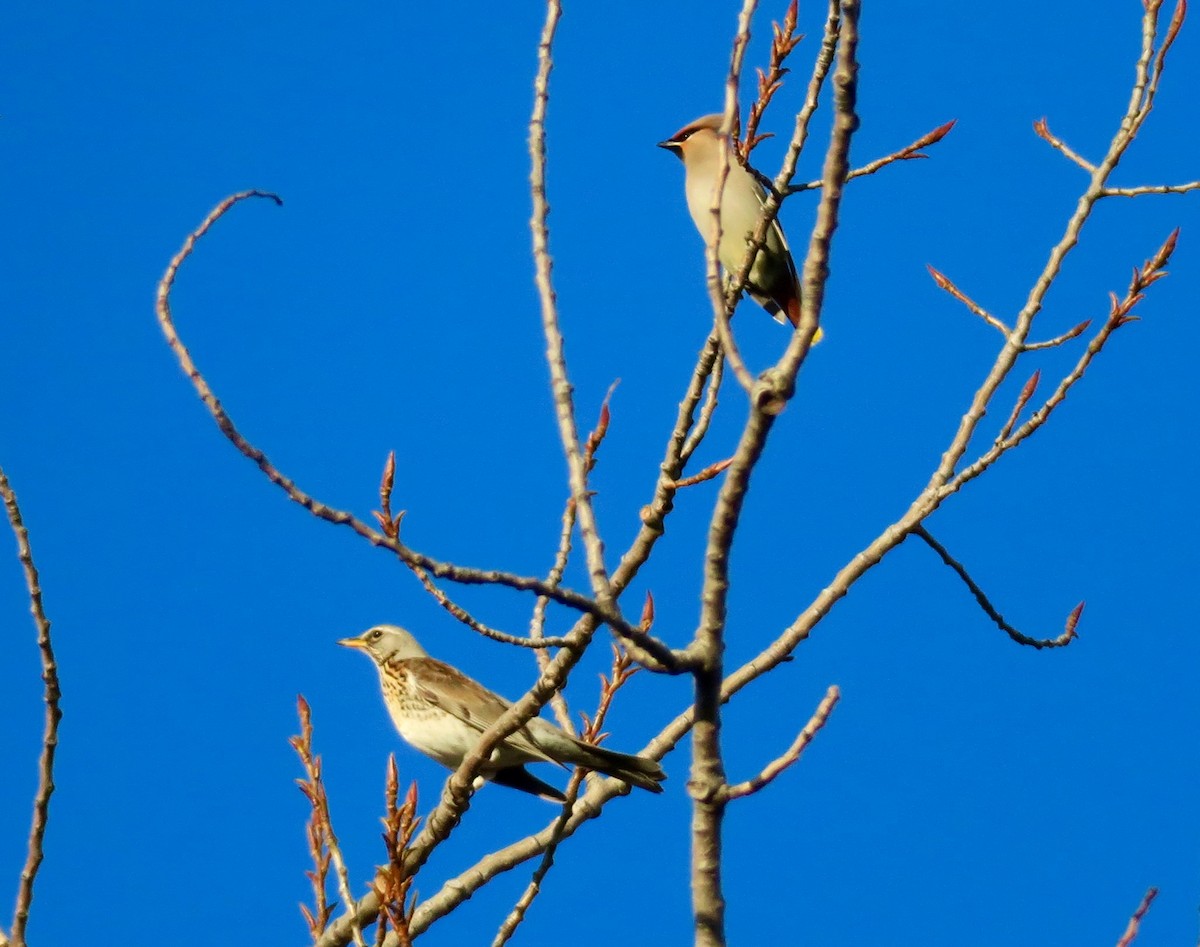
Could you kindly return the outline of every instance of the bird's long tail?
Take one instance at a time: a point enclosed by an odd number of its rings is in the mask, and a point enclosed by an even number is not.
[[[664,789],[658,784],[667,778],[659,762],[644,757],[621,753],[574,740],[578,753],[572,762],[655,793],[661,793]]]

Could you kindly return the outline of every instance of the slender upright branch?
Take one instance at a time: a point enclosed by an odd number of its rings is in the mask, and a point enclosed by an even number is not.
[[[534,85],[534,105],[530,123],[529,150],[531,162],[531,189],[533,204],[531,224],[536,284],[541,305],[541,318],[546,341],[546,355],[560,438],[567,461],[569,483],[585,553],[585,557],[594,596],[607,609],[617,609],[604,560],[602,544],[587,482],[587,467],[581,446],[573,405],[573,391],[566,364],[565,345],[558,319],[556,297],[552,281],[552,262],[549,251],[549,204],[546,193],[546,116],[549,99],[549,80],[553,64],[552,45],[561,13],[560,0],[548,0],[546,18],[538,48],[538,70]]]
[[[694,717],[692,729],[693,766],[688,788],[693,800],[691,883],[696,947],[716,947],[725,943],[721,863],[721,836],[727,786],[720,743],[720,697],[723,668],[722,654],[729,580],[729,557],[751,478],[778,414],[794,393],[796,377],[817,330],[828,271],[828,258],[849,167],[849,145],[858,123],[855,113],[859,0],[842,0],[837,26],[834,121],[823,174],[823,189],[803,271],[801,318],[780,362],[755,382],[750,414],[722,485],[710,524],[705,559],[701,614],[695,636],[686,653],[695,662]]]
[[[35,881],[44,856],[44,841],[48,823],[50,799],[55,789],[54,764],[58,741],[58,726],[62,716],[60,707],[61,693],[57,665],[51,638],[51,624],[45,612],[39,575],[16,495],[4,471],[0,468],[0,492],[17,546],[18,557],[24,574],[42,667],[44,718],[42,744],[38,766],[38,785],[34,795],[32,821],[27,843],[26,859],[19,878],[15,910],[8,940],[13,947],[25,947],[27,922],[33,899]]]
[[[300,758],[305,771],[305,779],[296,782],[309,801],[313,811],[312,818],[318,827],[317,832],[333,862],[339,891],[345,907],[345,916],[349,923],[351,937],[358,947],[367,947],[357,917],[357,903],[351,892],[349,874],[332,822],[328,800],[323,783],[321,758],[313,753],[311,713],[309,705],[302,695],[297,699],[301,733],[289,740]],[[323,899],[318,895],[317,904],[319,914],[323,906]]]

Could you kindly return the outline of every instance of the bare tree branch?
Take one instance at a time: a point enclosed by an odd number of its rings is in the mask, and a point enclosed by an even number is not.
[[[564,831],[569,819],[582,782],[583,771],[578,769],[571,776],[565,794],[566,800],[554,825],[554,830],[543,852],[542,857],[527,886],[509,914],[501,925],[492,943],[492,947],[502,947],[509,942],[523,920],[536,897],[540,893],[544,879],[553,865],[558,846],[564,837]]]
[[[965,481],[963,475],[955,476],[955,471],[994,395],[1022,353],[1034,319],[1041,310],[1048,290],[1058,277],[1066,258],[1078,243],[1081,232],[1114,169],[1128,148],[1150,112],[1166,52],[1177,34],[1182,21],[1183,5],[1177,6],[1170,28],[1156,58],[1154,50],[1160,1],[1147,4],[1142,24],[1142,50],[1135,68],[1135,80],[1126,112],[1105,156],[1097,166],[1066,227],[1063,236],[1052,249],[1047,262],[1036,280],[990,373],[976,394],[929,485],[935,491],[954,483],[954,490]],[[1112,329],[1105,329],[1092,344],[1102,346]]]
[[[729,556],[752,473],[766,445],[774,420],[795,392],[795,380],[817,330],[828,272],[828,257],[849,167],[850,140],[859,123],[855,111],[858,0],[841,0],[836,46],[837,64],[833,79],[835,116],[823,172],[824,185],[803,269],[800,320],[780,361],[755,383],[750,415],[721,488],[710,524],[705,559],[701,616],[688,654],[695,662],[695,715],[692,730],[693,763],[688,788],[693,800],[691,884],[696,947],[718,947],[725,943],[724,910],[721,876],[722,830],[727,784],[719,739],[723,640],[726,619]],[[736,91],[737,41],[727,89]],[[745,12],[747,5],[739,22],[739,35],[748,28]]]
[[[946,485],[978,421],[969,411],[942,459],[948,474],[936,473],[929,486],[915,499],[907,512],[845,564],[808,607],[768,647],[721,681],[719,701],[728,701],[742,689],[789,658],[796,647],[858,579],[877,564],[949,495]],[[447,913],[495,875],[542,853],[553,828],[549,828],[485,857],[419,906],[414,917],[414,930],[425,929],[433,920]],[[660,475],[653,502],[642,512],[643,530],[614,574],[614,584],[632,579],[662,530],[663,518],[671,510],[673,491]],[[1040,302],[1083,226],[1077,212],[1068,224],[1063,240],[1052,250],[1049,262],[1031,291],[1022,315],[1028,321],[1040,309]],[[604,804],[618,794],[617,786],[610,781],[591,788],[578,802],[562,834],[568,835],[600,812]],[[658,759],[676,745],[692,728],[696,708],[689,708],[670,722],[650,744],[647,753]],[[672,443],[681,445],[702,390],[694,384],[712,370],[703,356],[687,398],[682,406]],[[1008,357],[1008,343],[997,360],[1000,378],[989,377],[978,394],[978,404],[987,407],[993,394],[988,385],[998,386],[1008,368],[1001,363]],[[669,448],[663,471],[679,461],[680,453]],[[826,29],[830,55],[837,35]],[[831,22],[838,22],[837,0],[831,6]],[[1130,136],[1125,124],[1114,143]],[[1028,329],[1026,325],[1018,345],[1025,345]],[[714,339],[710,336],[708,348],[715,358]],[[1107,173],[1102,162],[1096,173]],[[580,623],[593,620],[586,615]],[[681,479],[677,472],[670,481]],[[1089,200],[1086,192],[1080,204]]]
[[[1060,139],[1051,133],[1048,126],[1047,119],[1044,117],[1032,123],[1035,133],[1050,145],[1090,174],[1095,174],[1096,166],[1076,153]]]
[[[680,452],[680,458],[686,463],[706,435],[718,404],[718,396],[723,377],[724,358],[719,354],[712,363],[712,370],[708,377],[708,382],[705,392],[705,398],[696,422]],[[709,345],[718,345],[715,329],[709,340]]]
[[[935,492],[939,500],[960,489],[962,485],[978,476],[1005,453],[1018,445],[1046,423],[1050,416],[1065,399],[1071,388],[1081,380],[1094,359],[1103,350],[1113,332],[1139,318],[1131,313],[1136,305],[1144,299],[1144,290],[1167,274],[1165,269],[1175,248],[1179,230],[1169,235],[1157,252],[1141,268],[1135,267],[1129,289],[1123,299],[1118,299],[1115,294],[1110,294],[1111,305],[1108,317],[1090,342],[1071,372],[1067,374],[1044,404],[1023,424],[1011,434],[993,444],[991,448]]]
[[[1084,603],[1079,603],[1069,614],[1063,634],[1055,638],[1037,639],[1025,635],[1008,623],[995,608],[981,588],[973,580],[963,565],[952,557],[945,547],[941,544],[920,524],[914,526],[911,532],[926,542],[939,556],[945,564],[955,571],[967,586],[984,612],[989,618],[1015,642],[1038,649],[1060,647],[1066,646],[1077,637],[1076,627],[1084,607]]]
[[[17,546],[18,559],[22,566],[33,619],[36,630],[44,684],[43,699],[45,707],[42,743],[38,766],[38,785],[34,795],[32,821],[27,843],[26,859],[19,878],[15,909],[9,937],[0,930],[0,937],[9,941],[13,947],[25,947],[27,922],[33,899],[35,881],[44,856],[43,846],[48,823],[50,798],[55,790],[54,765],[58,741],[58,726],[62,716],[60,705],[61,695],[57,664],[51,638],[51,624],[45,612],[39,575],[16,495],[4,471],[0,467],[0,493]]]
[[[1052,339],[1035,343],[1027,343],[1022,347],[1025,352],[1047,349],[1057,347],[1083,334],[1091,326],[1091,320],[1085,320],[1064,333]]]
[[[237,429],[190,356],[174,325],[170,308],[170,293],[180,266],[191,253],[198,239],[205,235],[214,223],[238,202],[254,197],[266,197],[279,201],[274,195],[256,191],[246,191],[230,196],[217,205],[196,231],[187,238],[182,249],[172,260],[159,286],[156,309],[160,325],[169,345],[223,434],[245,456],[254,462],[269,480],[285,492],[287,496],[319,519],[350,528],[373,545],[391,550],[408,568],[419,567],[435,577],[471,585],[499,585],[520,591],[532,592],[595,617],[622,637],[648,653],[660,667],[673,668],[678,660],[667,647],[645,635],[622,618],[611,600],[602,601],[559,586],[551,586],[539,579],[495,570],[474,569],[436,560],[373,528],[351,514],[325,505],[302,490],[272,464],[263,452],[248,441]]]
[[[784,771],[796,762],[819,730],[823,728],[840,698],[839,688],[830,685],[825,696],[806,725],[785,753],[770,763],[756,776],[744,782],[727,786],[724,793],[727,800],[734,800],[756,793],[768,785]]]
[[[545,580],[554,586],[561,582],[571,551],[571,542],[575,521],[575,506],[572,498],[568,497],[562,517],[562,526],[554,561]],[[608,432],[611,420],[610,401],[618,383],[614,381],[604,398],[596,425],[588,437],[585,446],[585,466],[589,474],[594,467],[599,449]],[[575,735],[574,723],[564,695],[560,692],[552,696],[551,705],[559,726],[570,734]],[[530,638],[534,640],[545,640],[544,635],[548,599],[540,596],[535,603],[530,628]],[[545,672],[550,660],[549,654],[542,649],[534,653],[540,674]]]
[[[1143,186],[1128,188],[1104,188],[1099,196],[1103,198],[1116,196],[1125,197],[1133,197],[1149,195],[1174,194],[1181,194],[1200,189],[1200,180],[1180,185]]]
[[[730,466],[733,461],[731,457],[711,465],[698,473],[674,482],[677,489],[695,485],[713,479]]]
[[[1006,338],[1011,333],[1011,329],[1001,320],[995,317],[960,290],[950,279],[932,266],[927,264],[927,269],[938,286],[965,305],[970,311],[1001,332]]]
[[[1040,370],[1036,370],[1028,380],[1019,395],[1008,418],[996,439],[996,443],[1001,443],[1007,439],[1025,407],[1036,391],[1040,381]]]
[[[501,947],[510,940],[516,929],[524,919],[533,901],[540,892],[542,883],[553,864],[554,856],[573,808],[582,781],[583,771],[577,768],[569,781],[564,804],[540,863],[522,895],[502,925],[493,942],[493,947]],[[602,726],[617,692],[640,669],[622,649],[614,642],[612,671],[609,677],[601,675],[601,692],[596,712],[588,722],[583,737],[586,742],[598,744],[603,740]],[[642,625],[647,628],[652,624],[652,599],[648,597]]]
[[[789,55],[803,39],[803,35],[796,33],[798,18],[798,0],[791,0],[786,10],[783,24],[772,23],[773,37],[768,70],[757,69],[758,81],[757,97],[751,107],[741,140],[738,144],[738,153],[743,161],[748,161],[750,153],[762,141],[772,136],[768,134],[758,135],[757,129],[771,101],[783,84],[783,78],[789,70],[784,65]]]
[[[313,808],[312,819],[317,827],[315,833],[321,840],[334,864],[339,892],[345,907],[345,915],[349,921],[351,938],[358,947],[366,947],[361,928],[356,916],[358,907],[350,888],[349,873],[332,823],[328,800],[323,784],[321,760],[312,750],[312,728],[310,707],[302,695],[297,699],[301,733],[289,740],[304,765],[306,779],[296,781]],[[317,895],[318,916],[326,913],[323,895]]]
[[[1152,886],[1146,892],[1139,906],[1131,917],[1126,930],[1117,943],[1117,947],[1126,947],[1134,941],[1139,931],[1140,923],[1147,913],[1151,904],[1158,893],[1158,889]]]
[[[910,144],[888,155],[875,160],[859,168],[850,171],[846,180],[852,180],[856,178],[873,174],[884,167],[897,161],[926,159],[928,155],[921,153],[921,149],[940,142],[954,127],[958,120],[951,120],[923,135]],[[788,194],[821,188],[823,183],[820,179],[787,187]]]

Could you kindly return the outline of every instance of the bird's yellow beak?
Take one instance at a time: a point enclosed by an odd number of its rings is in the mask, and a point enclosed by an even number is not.
[[[349,638],[340,639],[336,642],[342,646],[354,649],[361,650],[365,649],[366,646],[361,637],[351,637]]]

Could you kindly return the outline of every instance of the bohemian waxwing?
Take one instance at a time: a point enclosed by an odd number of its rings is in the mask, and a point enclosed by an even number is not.
[[[721,114],[711,114],[693,121],[658,146],[677,154],[684,164],[686,201],[694,223],[706,241],[712,239],[715,223],[711,209],[713,193],[721,163]],[[753,172],[741,164],[731,142],[728,147],[728,173],[722,194],[721,231],[718,258],[726,273],[737,273],[744,263],[748,242],[757,225],[766,196],[766,191]],[[767,231],[765,243],[757,255],[746,284],[747,293],[780,323],[786,318],[795,327],[800,318],[800,288],[796,269],[781,226],[776,218]]]

